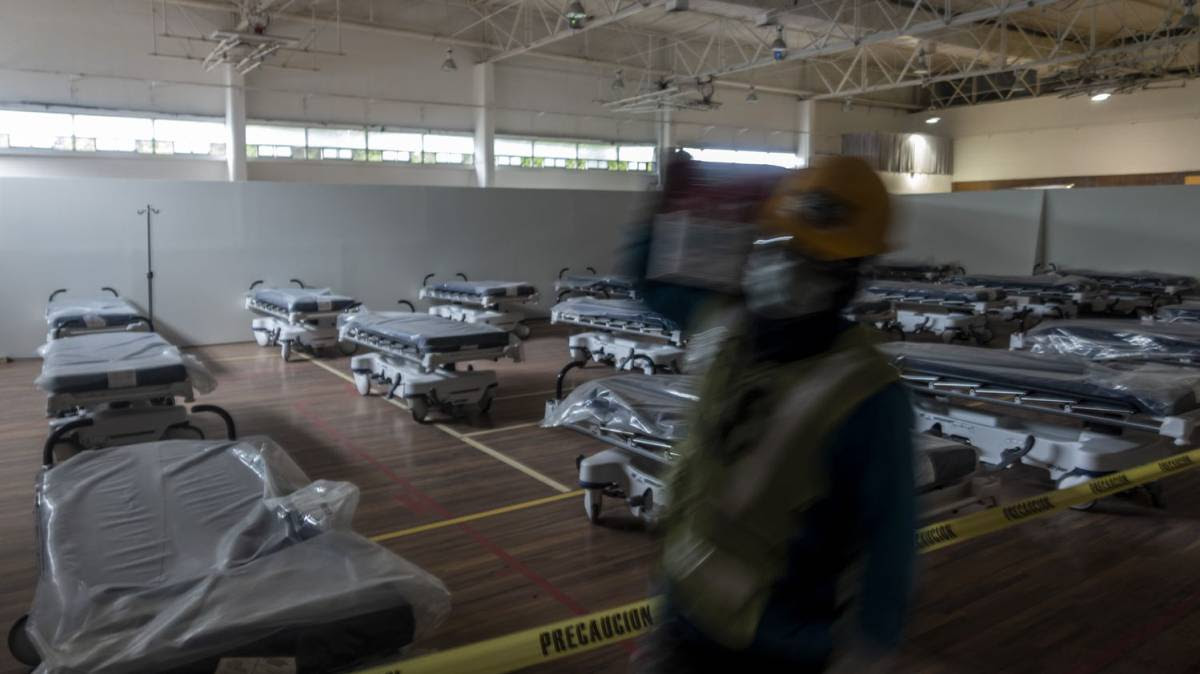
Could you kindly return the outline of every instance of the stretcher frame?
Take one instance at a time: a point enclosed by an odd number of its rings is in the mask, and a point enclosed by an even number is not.
[[[350,366],[357,392],[364,397],[370,394],[373,381],[387,387],[386,399],[401,398],[409,408],[414,420],[426,424],[430,411],[437,410],[453,418],[486,413],[490,408],[498,384],[495,372],[490,370],[458,369],[457,364],[469,361],[511,359],[514,363],[523,361],[523,348],[519,339],[510,332],[507,346],[423,353],[414,347],[380,337],[347,324],[338,332],[341,340],[367,348],[371,352],[351,358]]]
[[[585,367],[589,361],[609,365],[620,371],[632,371],[639,369],[646,374],[681,372],[686,353],[683,334],[679,329],[669,330],[631,320],[589,316],[552,309],[551,324],[566,324],[590,329],[584,332],[568,335],[569,360],[556,377],[556,396],[561,399],[565,377],[570,370]]]
[[[261,347],[276,345],[280,348],[281,357],[286,363],[294,350],[301,349],[315,356],[325,349],[336,347],[342,355],[351,355],[357,348],[349,349],[339,340],[337,320],[340,315],[356,312],[361,304],[357,303],[345,309],[313,312],[289,311],[276,305],[259,301],[249,294],[245,297],[245,308],[260,316],[252,320],[251,327],[256,343]],[[303,289],[308,287],[298,278],[289,280]],[[250,291],[264,281],[258,280],[251,284]]]
[[[417,299],[447,302],[450,304],[432,304],[428,310],[430,314],[457,321],[475,324],[479,323],[490,325],[514,334],[522,340],[530,335],[530,328],[522,322],[526,317],[524,312],[511,310],[516,306],[535,303],[539,301],[540,294],[536,292],[525,296],[490,296],[472,293],[466,293],[441,290],[428,286],[428,282],[436,274],[427,274],[424,278]],[[466,275],[460,272],[455,275],[466,281],[470,281]]]
[[[154,327],[151,319],[143,316],[137,316],[138,320],[128,324],[119,326],[79,327],[64,326],[60,327],[48,327],[47,342],[66,337],[88,334],[119,332],[154,332]],[[52,302],[58,295],[70,291],[66,288],[60,288],[52,292],[48,299],[48,304]],[[103,286],[100,291],[110,292],[115,298],[121,299],[118,291],[109,286]]]
[[[570,283],[564,278],[564,274],[569,271],[570,267],[563,267],[558,273],[554,288],[558,302],[573,297],[591,297],[603,299],[639,299],[636,289],[616,286],[604,282],[603,278],[598,278],[597,282],[588,286],[581,286],[577,284]],[[584,268],[593,275],[599,277],[599,273],[591,266]]]

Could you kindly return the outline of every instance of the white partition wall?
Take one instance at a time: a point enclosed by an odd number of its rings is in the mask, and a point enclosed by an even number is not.
[[[895,211],[894,258],[919,261],[957,262],[973,273],[1006,274],[1028,274],[1037,260],[1042,215],[1043,193],[1039,190],[975,192],[905,196],[892,199]]]
[[[144,218],[135,212],[149,202],[161,211],[154,223],[155,308],[158,327],[167,337],[185,345],[248,340],[250,315],[240,307],[244,290],[255,279],[284,284],[292,277],[356,296],[375,308],[395,308],[397,298],[415,299],[423,275],[434,272],[447,279],[460,270],[474,279],[518,279],[533,282],[550,299],[555,274],[560,267],[609,269],[622,232],[645,194],[588,190],[524,190],[386,186],[144,181],[135,180],[10,178],[0,181],[0,305],[4,311],[0,341],[11,356],[30,356],[45,337],[42,315],[48,295],[57,288],[96,293],[101,286],[113,286],[142,306],[146,301]]]
[[[1068,266],[1130,271],[1147,269],[1157,271],[1182,273],[1200,276],[1200,186],[1157,186],[1048,191],[1046,207],[1046,261]]]

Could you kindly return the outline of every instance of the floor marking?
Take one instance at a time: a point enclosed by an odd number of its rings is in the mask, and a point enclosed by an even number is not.
[[[493,399],[497,401],[523,398],[528,397],[554,395],[557,392],[553,389],[549,390],[499,396]]]
[[[534,507],[575,497],[584,494],[583,489],[573,491],[523,502],[459,517],[441,520],[405,529],[377,535],[369,538],[375,542],[381,542],[441,528]]]
[[[537,421],[515,424],[507,426],[481,430],[465,433],[463,437],[476,437],[481,435],[490,434],[530,427],[539,425],[543,422]]]
[[[431,425],[462,442],[548,486],[561,493],[572,492],[572,489],[524,464],[444,424],[436,423]],[[325,370],[353,384],[353,377],[305,354],[299,354],[300,357]],[[398,400],[384,397],[382,399],[404,410],[410,409]]]

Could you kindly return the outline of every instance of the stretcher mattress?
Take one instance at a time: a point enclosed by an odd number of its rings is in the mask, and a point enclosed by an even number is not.
[[[1021,290],[1052,293],[1070,293],[1094,291],[1097,285],[1088,278],[1073,276],[1063,276],[1052,274],[1043,274],[1028,276],[984,275],[956,276],[948,280],[952,284],[1006,289],[1011,292]]]
[[[114,332],[77,335],[51,341],[42,348],[43,363],[41,373],[34,383],[42,390],[52,394],[92,392],[146,386],[161,386],[191,381],[193,388],[204,394],[215,389],[215,379],[194,357],[184,354],[156,333],[134,332]]]
[[[618,433],[652,438],[671,443],[681,441],[686,437],[688,408],[697,398],[700,378],[693,375],[659,375],[630,374],[602,378],[582,384],[565,397],[543,421],[544,428],[568,425],[602,428]]]
[[[434,291],[475,295],[491,298],[508,297],[526,297],[534,295],[536,291],[536,287],[524,282],[496,281],[486,280],[488,281],[451,281],[435,283],[430,286]]]
[[[877,347],[904,373],[941,376],[953,380],[1055,394],[1125,406],[1137,412],[1158,416],[1178,414],[1197,408],[1197,393],[1200,389],[1200,373],[1187,368],[1151,363],[1120,367],[1073,358],[1053,357],[1023,352],[939,344],[892,342]]]
[[[623,293],[630,293],[633,289],[633,280],[628,277],[616,275],[567,275],[558,281],[558,289],[569,290],[612,291]]]
[[[568,299],[553,306],[552,314],[560,314],[575,315],[591,319],[605,319],[618,322],[626,322],[664,331],[673,331],[678,329],[678,325],[669,319],[651,310],[643,303],[637,300],[619,299],[605,299],[582,297]]]
[[[189,666],[189,671],[212,671],[220,655],[275,656],[296,654],[300,672],[328,671],[366,657],[390,654],[435,627],[449,612],[449,595],[440,580],[350,530],[358,498],[358,488],[346,482],[309,481],[283,450],[269,439],[252,437],[236,441],[167,441],[85,452],[39,475],[37,518],[41,571],[27,628],[48,672],[161,672]]]
[[[1005,298],[1005,291],[994,288],[897,281],[874,281],[862,285],[862,291],[868,295],[897,299],[907,299],[961,303],[993,302]]]
[[[396,312],[360,312],[341,317],[339,323],[344,334],[351,330],[358,330],[367,335],[415,349],[423,353],[451,352],[466,349],[479,349],[502,348],[509,344],[509,336],[506,331],[483,323],[466,323],[428,314]]]
[[[1200,322],[1200,302],[1193,302],[1189,301],[1176,304],[1166,305],[1159,308],[1156,315],[1160,320],[1170,322]]]
[[[1036,354],[1075,356],[1097,361],[1178,361],[1195,362],[1200,361],[1200,323],[1163,323],[1143,324],[1138,322],[1102,319],[1044,321],[1025,334],[1022,339],[1026,349]]]
[[[961,266],[949,264],[936,264],[895,261],[866,265],[863,269],[863,275],[869,278],[884,279],[899,279],[932,280],[942,278],[963,272]]]
[[[1168,286],[1175,286],[1182,289],[1196,286],[1197,280],[1190,276],[1149,271],[1118,272],[1084,269],[1060,269],[1056,272],[1060,274],[1085,277],[1106,285],[1153,290]]]
[[[140,322],[149,322],[138,309],[125,299],[114,297],[79,297],[59,296],[49,303],[45,312],[47,324],[52,331],[66,328],[77,329],[92,329],[121,327]]]
[[[360,303],[351,297],[335,294],[328,288],[260,288],[251,291],[251,295],[256,301],[273,306],[289,313],[311,313],[335,311],[342,311],[352,308]]]

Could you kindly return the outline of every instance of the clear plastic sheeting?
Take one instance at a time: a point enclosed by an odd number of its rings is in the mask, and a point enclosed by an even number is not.
[[[156,333],[130,332],[114,332],[77,335],[51,341],[40,348],[43,361],[41,375],[34,381],[37,387],[49,393],[62,393],[96,391],[165,385],[187,382],[199,393],[208,393],[216,389],[216,379],[195,356],[184,354]]]
[[[585,297],[568,299],[553,306],[551,310],[553,315],[579,316],[589,318],[631,323],[651,328],[673,331],[678,329],[678,325],[669,319],[653,311],[641,301],[628,299],[605,299]]]
[[[1168,323],[1191,322],[1200,322],[1200,301],[1189,301],[1181,303],[1161,306],[1156,312],[1156,316],[1158,320]]]
[[[1156,323],[1146,324],[1129,321],[1098,319],[1052,321],[1041,323],[1021,337],[1024,349],[1036,354],[1075,356],[1095,361],[1157,361],[1194,364],[1200,362],[1200,323]]]
[[[593,380],[578,386],[548,413],[542,423],[542,427],[579,426],[625,435],[648,437],[671,443],[681,441],[686,437],[688,410],[698,397],[699,378],[691,375],[657,375],[629,374]]]
[[[48,304],[45,313],[47,325],[52,330],[65,328],[92,329],[126,326],[136,322],[149,322],[134,305],[125,299],[117,297],[81,297],[59,296]]]
[[[250,296],[255,300],[289,312],[312,313],[330,311],[342,311],[357,306],[359,302],[348,296],[335,294],[328,288],[286,288],[257,288],[250,291]]]
[[[326,671],[368,658],[392,655],[443,622],[451,607],[448,592],[437,578],[349,529],[358,498],[357,488],[345,482],[310,482],[279,446],[260,436],[234,442],[164,441],[82,453],[39,476],[37,518],[41,571],[26,632],[43,659],[41,672],[158,672],[185,666],[211,672],[219,657],[295,657],[298,671]]]
[[[1040,292],[1067,293],[1090,292],[1096,290],[1096,283],[1090,279],[1078,276],[1062,276],[1054,274],[1042,274],[1027,276],[986,275],[968,275],[951,277],[948,282],[960,285],[975,286],[1004,289],[1012,293],[1022,290]]]
[[[339,316],[339,338],[344,340],[356,334],[363,334],[424,352],[442,352],[472,349],[502,348],[510,344],[509,335],[506,331],[484,323],[469,323],[427,314],[403,312],[385,312],[361,311],[356,313]]]
[[[871,281],[860,284],[860,293],[870,298],[878,297],[896,300],[933,301],[960,303],[992,302],[1004,299],[1006,293],[1001,289],[995,288],[939,284],[910,281]]]
[[[938,376],[953,382],[1006,387],[1023,391],[1054,394],[1127,407],[1135,412],[1159,416],[1179,414],[1197,408],[1197,393],[1200,389],[1200,371],[1153,363],[1117,366],[1071,358],[1052,357],[1024,352],[927,343],[891,342],[878,347],[903,373]]]

